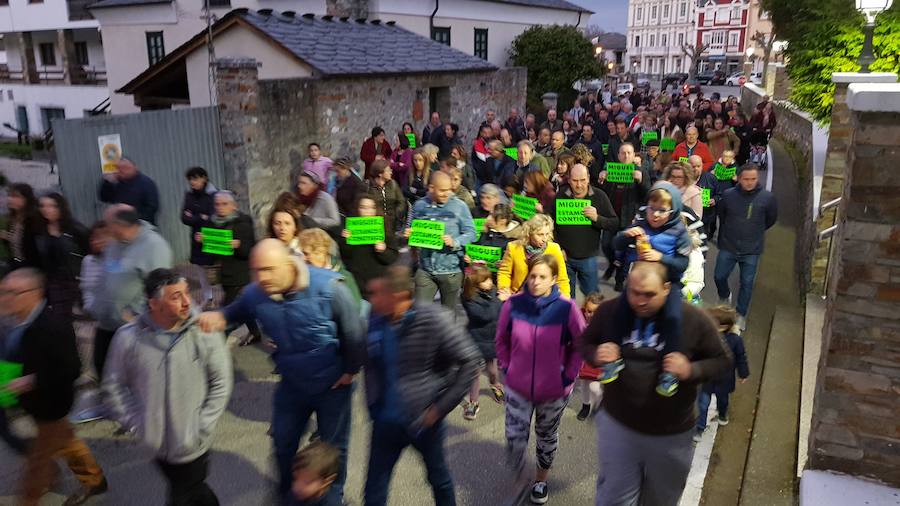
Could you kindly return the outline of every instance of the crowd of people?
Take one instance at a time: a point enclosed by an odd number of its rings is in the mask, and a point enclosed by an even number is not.
[[[156,464],[168,481],[170,505],[218,505],[218,499],[206,482],[211,435],[228,402],[234,379],[226,336],[246,325],[240,346],[262,341],[280,378],[273,400],[272,436],[278,479],[277,500],[284,504],[342,505],[351,425],[351,400],[355,378],[362,370],[372,427],[365,504],[386,504],[392,471],[404,448],[411,446],[422,455],[436,505],[456,504],[453,482],[445,456],[446,417],[459,407],[465,421],[478,418],[482,373],[487,377],[491,400],[504,405],[508,463],[517,482],[525,482],[535,505],[549,501],[548,477],[557,453],[561,418],[577,383],[582,395],[578,421],[596,414],[600,463],[596,504],[677,504],[690,467],[693,444],[705,430],[711,398],[715,394],[719,425],[727,424],[728,395],[749,373],[740,334],[744,330],[765,233],[777,220],[776,200],[760,183],[760,168],[752,159],[776,125],[771,105],[764,101],[749,120],[735,98],[637,92],[620,97],[583,94],[568,111],[547,110],[544,122],[513,108],[503,122],[490,110],[469,144],[458,126],[433,113],[420,136],[408,122],[392,137],[377,125],[362,145],[358,158],[329,158],[315,142],[259,224],[240,209],[234,192],[216,187],[203,167],[188,167],[183,209],[160,209],[157,185],[126,157],[99,183],[98,198],[107,204],[102,220],[87,227],[75,220],[62,193],[37,196],[27,184],[10,184],[2,240],[5,275],[0,290],[8,330],[0,342],[2,364],[22,364],[20,375],[3,387],[38,425],[38,438],[29,442],[11,431],[5,410],[0,408],[0,435],[13,450],[27,457],[21,504],[36,504],[53,479],[52,458],[62,456],[83,485],[65,504],[80,504],[108,489],[102,470],[68,419],[81,369],[72,326],[75,319],[95,320],[92,371],[102,391],[103,415],[156,451]],[[179,213],[190,241],[191,280],[176,263],[167,240],[153,226],[160,213]],[[714,276],[718,306],[700,309],[709,242],[718,245]],[[534,476],[524,469],[532,422],[537,443]],[[737,264],[741,285],[734,307],[728,279]],[[315,442],[300,447],[313,414],[317,425]],[[623,295],[609,299],[601,295],[601,278]]]

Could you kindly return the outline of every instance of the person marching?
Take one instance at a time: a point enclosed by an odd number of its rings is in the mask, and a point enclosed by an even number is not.
[[[734,359],[734,367],[718,379],[704,383],[698,398],[699,415],[697,419],[696,430],[693,441],[698,442],[707,426],[708,410],[711,402],[711,398],[714,394],[716,399],[717,421],[720,427],[729,424],[728,411],[730,394],[734,392],[736,386],[735,373],[737,373],[741,384],[745,383],[750,374],[748,362],[742,337],[734,331],[737,318],[735,310],[728,306],[717,306],[708,309],[707,312],[717,324],[719,331],[730,350]]]
[[[583,208],[582,213],[591,223],[586,225],[568,225],[556,227],[556,235],[559,243],[566,255],[565,265],[571,286],[570,291],[573,298],[576,294],[576,281],[580,286],[582,293],[586,295],[597,291],[599,287],[597,256],[604,230],[613,231],[618,229],[619,221],[606,194],[590,185],[588,168],[581,164],[577,164],[570,170],[569,183],[560,187],[556,199],[577,199],[588,200],[590,204]],[[547,210],[550,215],[556,218],[556,208]]]
[[[35,422],[37,433],[28,451],[21,483],[20,506],[37,506],[41,498],[52,486],[56,469],[54,458],[63,458],[81,484],[81,489],[66,500],[64,506],[82,505],[91,497],[105,493],[108,488],[107,480],[88,447],[75,434],[68,417],[75,395],[74,381],[79,377],[81,366],[76,345],[76,337],[70,320],[52,310],[46,299],[45,277],[36,269],[24,267],[9,273],[0,283],[0,310],[4,316],[12,318],[16,324],[11,333],[17,347],[22,366],[22,375],[5,385],[5,392],[18,396],[24,410]]]
[[[531,501],[536,504],[546,504],[549,495],[547,481],[558,447],[560,422],[582,363],[575,343],[586,326],[581,312],[574,300],[562,297],[558,278],[565,266],[554,255],[540,254],[528,259],[526,289],[510,297],[503,305],[497,325],[496,348],[499,368],[505,372],[506,386],[506,407],[505,426],[508,462],[518,474],[523,471],[530,430],[533,418],[537,443],[537,467],[531,491]]]
[[[315,412],[321,438],[341,451],[341,471],[325,499],[329,505],[341,505],[346,474],[347,452],[351,422],[351,396],[353,379],[364,362],[365,350],[363,325],[355,302],[340,275],[332,271],[308,266],[278,239],[263,239],[251,251],[250,264],[255,279],[233,303],[219,311],[203,313],[197,321],[204,332],[222,331],[227,326],[257,320],[277,347],[273,357],[282,378],[274,394],[272,433],[279,479],[278,491],[283,501],[289,496],[292,480],[292,462],[310,417]]]
[[[173,506],[217,506],[220,502],[205,481],[208,474],[210,439],[217,423],[226,408],[233,386],[233,374],[231,361],[222,332],[203,333],[197,324],[198,311],[192,305],[187,281],[173,269],[160,268],[149,273],[145,282],[148,309],[135,320],[119,329],[111,346],[102,385],[105,403],[111,415],[126,431],[138,434],[143,442],[157,453],[156,462],[169,484],[169,504]]]
[[[560,246],[552,240],[553,236],[553,221],[549,216],[542,214],[536,214],[522,225],[523,235],[521,239],[509,243],[499,266],[497,281],[500,300],[505,301],[512,295],[518,292],[524,285],[529,272],[528,262],[533,258],[543,255],[549,255],[554,257],[559,265],[565,266],[565,260]],[[565,268],[556,277],[560,291],[560,295],[565,298],[570,297],[570,283]]]
[[[766,231],[777,223],[778,207],[774,194],[764,189],[759,182],[759,170],[756,165],[748,164],[740,168],[737,186],[723,192],[717,204],[720,223],[718,246],[719,250],[715,265],[714,278],[720,303],[730,305],[732,293],[729,284],[729,278],[736,265],[740,268],[739,287],[736,308],[738,314],[737,323],[741,330],[745,330],[757,268],[764,246]]]
[[[396,262],[399,254],[396,236],[387,221],[384,221],[384,240],[374,244],[354,245],[347,244],[351,235],[350,231],[345,228],[338,243],[342,261],[347,269],[353,276],[360,290],[364,290],[370,280],[384,275],[388,267]],[[356,208],[352,215],[354,217],[371,217],[380,216],[376,201],[366,193],[358,198]]]
[[[503,386],[500,380],[496,358],[495,337],[497,320],[501,306],[490,270],[485,265],[477,264],[468,267],[462,295],[462,303],[468,319],[468,330],[479,349],[485,364],[482,370],[488,378],[493,397],[496,402],[503,403],[505,396]],[[480,410],[478,400],[480,389],[480,378],[476,377],[469,390],[469,400],[464,406],[464,419],[473,421]]]
[[[623,358],[629,363],[618,380],[605,386],[600,411],[596,417],[598,453],[600,465],[597,481],[596,506],[616,506],[638,504],[675,506],[682,494],[690,469],[693,452],[692,437],[696,420],[695,404],[700,383],[720,376],[732,367],[729,353],[710,318],[690,303],[681,302],[683,311],[679,323],[667,316],[664,309],[672,287],[667,270],[660,262],[637,262],[629,274],[625,294],[601,304],[581,338],[583,356],[590,365],[597,367]],[[660,365],[683,383],[673,397],[662,397],[655,392]],[[676,325],[682,337],[680,351],[664,356],[656,345],[665,341]],[[654,331],[644,331],[652,322]]]
[[[499,247],[505,252],[507,247],[510,242],[522,238],[523,228],[515,218],[511,208],[506,204],[496,204],[491,212],[485,220],[484,226],[478,239],[474,244],[482,246],[488,246]]]
[[[577,415],[578,421],[583,421],[590,416],[594,402],[594,398],[599,398],[602,394],[599,380],[602,374],[602,368],[593,367],[586,362],[581,365],[578,376],[578,384],[581,394],[582,406]],[[600,304],[604,301],[604,296],[597,292],[588,294],[585,298],[581,308],[583,314],[586,322],[589,323]]]
[[[372,309],[368,335],[368,359],[366,365],[365,383],[370,415],[373,421],[368,469],[364,493],[366,506],[384,506],[387,502],[391,474],[403,450],[411,445],[422,455],[436,506],[452,506],[456,504],[454,487],[445,456],[446,425],[443,420],[456,406],[466,389],[477,376],[480,359],[478,350],[452,312],[429,301],[421,301],[414,298],[414,286],[410,269],[404,266],[391,266],[384,277],[371,280],[368,287]]]
[[[432,302],[436,292],[440,292],[441,302],[445,307],[455,310],[463,280],[463,274],[461,268],[465,245],[475,241],[475,231],[470,211],[466,205],[452,194],[451,178],[446,172],[433,172],[428,185],[428,195],[414,203],[412,211],[412,220],[429,220],[444,223],[443,247],[439,249],[430,249],[420,248],[418,252],[419,266],[414,276],[416,287],[416,298],[423,302]],[[411,228],[406,228],[405,235],[408,239],[412,232]]]
[[[638,260],[661,263],[669,273],[668,280],[676,287],[671,292],[665,308],[667,319],[674,322],[663,343],[659,343],[664,355],[680,351],[679,346],[680,341],[679,326],[681,302],[681,280],[689,262],[689,256],[694,246],[687,228],[681,218],[682,209],[681,192],[669,182],[657,182],[651,189],[644,215],[635,221],[634,226],[619,233],[614,241],[615,250],[626,253],[626,267]],[[661,396],[672,396],[678,388],[678,380],[669,372],[664,370],[660,373],[657,391]],[[614,381],[626,363],[619,361],[605,366],[601,382],[605,384]],[[653,327],[639,329],[638,334],[652,334]],[[643,335],[635,335],[628,339],[641,339]]]
[[[618,231],[628,228],[634,219],[640,206],[644,203],[651,186],[651,178],[649,173],[636,165],[633,174],[633,182],[629,184],[625,183],[615,183],[607,180],[608,170],[600,171],[599,177],[600,187],[607,195],[619,222],[615,230],[606,230],[603,235],[601,247],[609,265],[603,275],[604,280],[609,280],[615,273],[615,291],[621,291],[627,271],[622,266],[617,264],[613,239]],[[635,156],[634,145],[630,143],[623,143],[617,151],[613,151],[613,144],[610,145],[610,154],[618,153],[618,162],[625,164],[633,164]]]

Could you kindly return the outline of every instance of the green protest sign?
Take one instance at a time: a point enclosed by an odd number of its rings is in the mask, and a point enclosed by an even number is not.
[[[510,157],[516,160],[518,156],[518,152],[517,147],[508,147],[504,149],[505,154]]]
[[[701,198],[702,200],[702,207],[706,208],[710,206],[711,193],[711,189],[709,188],[702,188]]]
[[[409,142],[409,147],[415,149],[417,146],[416,138],[415,134],[411,133],[409,134],[405,134]]]
[[[663,138],[660,142],[660,150],[669,152],[674,151],[676,144],[675,139],[671,138]]]
[[[635,166],[632,164],[617,163],[609,162],[606,165],[606,169],[607,173],[606,180],[610,182],[629,184],[634,183],[634,174]]]
[[[514,214],[524,220],[528,220],[537,213],[536,206],[539,201],[535,198],[514,194],[512,199],[513,203],[512,209]]]
[[[472,262],[482,262],[486,263],[490,271],[497,272],[500,260],[502,259],[503,253],[503,249],[499,247],[485,246],[471,244],[467,244],[465,247],[466,254]]]
[[[486,218],[473,218],[473,223],[476,233],[476,242],[480,237],[481,233],[484,228],[484,225],[486,221]]]
[[[721,164],[722,163],[717,163],[714,168],[714,174],[717,180],[722,181],[730,181],[736,174],[736,167],[727,167]]]
[[[609,144],[601,144],[603,155],[604,153],[604,156],[608,155],[609,148]]]
[[[202,252],[216,255],[227,256],[232,256],[234,253],[234,249],[232,246],[233,234],[232,230],[228,229],[205,228],[201,228],[202,242]]]
[[[642,144],[645,145],[650,141],[653,140],[658,140],[658,133],[654,131],[650,131],[646,132],[642,132]]]
[[[690,162],[689,157],[679,157],[679,162],[684,163],[690,164]]]
[[[593,222],[584,215],[583,209],[591,205],[590,200],[584,199],[556,199],[556,216],[555,223],[558,225],[589,225]]]
[[[443,239],[445,225],[443,222],[420,219],[411,221],[411,232],[408,243],[410,247],[415,247],[441,250],[445,245]]]
[[[385,240],[384,218],[380,216],[372,217],[348,217],[346,220],[346,229],[351,233],[347,240],[347,245],[371,245],[376,244]]]
[[[5,361],[0,360],[0,408],[8,408],[16,405],[18,401],[15,394],[6,391],[5,388],[12,380],[19,378],[22,374],[23,366],[22,364]]]

